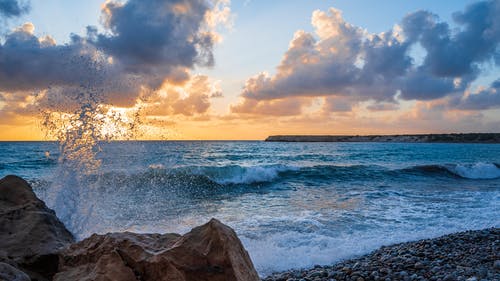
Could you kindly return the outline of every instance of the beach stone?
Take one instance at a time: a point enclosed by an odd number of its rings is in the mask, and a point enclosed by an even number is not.
[[[494,269],[495,269],[499,271],[500,271],[500,260],[495,260],[494,263],[494,267],[493,265]]]
[[[31,280],[29,276],[25,273],[14,267],[8,264],[4,263],[0,263],[0,280],[11,281],[29,281]]]
[[[416,262],[414,265],[414,268],[417,269],[422,269],[424,268],[424,264],[420,262]]]
[[[32,279],[45,280],[50,280],[57,270],[57,266],[58,258],[57,251],[75,241],[73,236],[56,216],[55,212],[47,207],[44,202],[37,198],[30,185],[22,178],[15,176],[6,176],[0,180],[0,262],[6,262],[10,264],[15,265],[20,269],[30,275]]]
[[[134,280],[153,281],[193,281],[197,280],[214,281],[232,280],[239,281],[255,281],[260,279],[246,251],[233,230],[216,219],[212,219],[207,223],[193,229],[188,233],[182,236],[175,234],[150,234],[114,233],[103,235],[94,235],[78,243],[72,245],[60,253],[59,271],[54,277],[55,281],[75,280],[86,281],[95,280],[130,281]]]
[[[456,276],[455,276],[452,274],[448,274],[441,280],[446,281],[452,281],[457,279]]]

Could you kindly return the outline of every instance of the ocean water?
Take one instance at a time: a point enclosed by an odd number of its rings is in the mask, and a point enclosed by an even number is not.
[[[214,217],[234,228],[248,251],[259,273],[264,276],[274,271],[328,264],[367,253],[383,245],[437,236],[458,231],[500,226],[500,144],[421,144],[399,143],[270,143],[257,141],[253,142],[120,142],[102,143],[97,158],[102,162],[98,170],[90,172],[71,169],[60,159],[58,144],[53,142],[0,142],[0,176],[15,174],[28,179],[39,196],[52,208],[75,235],[81,240],[90,234],[119,231],[184,233]]]

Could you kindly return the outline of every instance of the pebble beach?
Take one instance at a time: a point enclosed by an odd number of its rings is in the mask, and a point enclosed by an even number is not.
[[[336,280],[357,281],[380,280],[389,281],[393,280],[444,281],[500,281],[500,228],[491,228],[489,229],[462,232],[448,235],[437,238],[385,246],[367,255],[328,266],[316,266],[310,269],[292,270],[273,274],[263,279],[265,281],[309,281]]]

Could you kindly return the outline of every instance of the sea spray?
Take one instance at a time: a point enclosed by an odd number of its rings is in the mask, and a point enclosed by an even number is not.
[[[99,168],[101,164],[98,154],[101,150],[101,143],[116,139],[130,139],[136,131],[139,118],[138,110],[131,112],[121,112],[108,105],[103,104],[103,90],[96,87],[90,83],[80,85],[79,90],[72,98],[71,102],[77,105],[73,112],[68,112],[52,110],[47,110],[42,113],[43,120],[42,125],[50,137],[57,139],[59,146],[58,168],[56,170],[49,194],[48,203],[73,233],[81,233],[93,216],[94,206],[99,197],[95,195],[93,183],[88,178],[94,176],[99,176]]]

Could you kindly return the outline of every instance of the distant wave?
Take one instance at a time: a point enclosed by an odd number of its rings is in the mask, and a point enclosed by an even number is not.
[[[462,178],[467,179],[495,179],[500,178],[500,164],[494,163],[475,163],[473,164],[455,164],[433,165],[426,165],[416,166],[401,170],[407,172],[416,171],[428,174],[448,174],[453,176]]]
[[[203,175],[218,183],[223,185],[234,184],[251,184],[268,182],[272,182],[279,178],[283,173],[300,170],[300,168],[291,166],[279,165],[248,166],[229,165],[230,166],[210,167],[206,166],[198,167],[190,167],[186,169],[196,175]]]
[[[461,164],[449,166],[445,166],[449,171],[461,177],[471,179],[493,179],[500,178],[500,165],[495,163],[477,163],[470,165],[461,165]]]
[[[279,180],[290,179],[298,177],[303,177],[315,179],[346,180],[385,177],[392,177],[400,175],[414,175],[416,174],[429,177],[438,176],[458,177],[468,179],[493,179],[500,178],[500,164],[492,163],[475,163],[473,164],[446,164],[422,165],[399,169],[392,170],[382,166],[374,165],[323,165],[301,166],[290,166],[277,164],[273,165],[247,166],[232,165],[224,166],[189,166],[171,169],[170,170],[158,164],[150,165],[148,170],[172,175],[175,174],[189,176],[203,177],[212,182],[221,185],[248,184],[254,184],[272,182]]]
[[[236,165],[213,167],[204,166],[196,167],[187,167],[178,170],[186,173],[205,177],[218,184],[223,185],[246,184],[254,184],[270,182],[274,182],[280,180],[288,180],[299,177],[323,180],[346,181],[358,179],[364,180],[368,178],[376,178],[413,175],[417,172],[420,176],[429,177],[442,176],[476,180],[477,179],[495,179],[500,178],[500,165],[495,163],[475,163],[473,164],[455,164],[433,165],[425,165],[393,170],[377,165],[352,165],[348,166],[336,165],[321,165],[297,167],[298,166],[274,165],[250,166],[240,166]]]
[[[0,169],[42,169],[48,166],[54,166],[58,163],[56,159],[50,158],[40,158],[38,159],[26,159],[21,161],[17,161],[2,163],[0,165]]]

